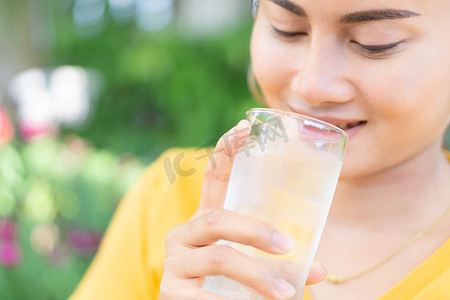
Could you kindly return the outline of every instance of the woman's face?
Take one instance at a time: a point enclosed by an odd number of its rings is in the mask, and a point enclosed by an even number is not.
[[[445,130],[450,120],[450,0],[392,0],[388,1],[360,0],[260,0],[251,43],[251,54],[254,73],[269,107],[292,111],[322,119],[345,129],[350,137],[341,177],[350,179],[372,174],[399,164],[441,142]]]

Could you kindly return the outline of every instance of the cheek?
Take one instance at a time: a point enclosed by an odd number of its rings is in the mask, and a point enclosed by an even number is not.
[[[361,77],[359,82],[369,113],[369,118],[373,124],[367,142],[376,154],[374,157],[389,157],[387,164],[393,164],[422,151],[441,138],[448,124],[450,116],[450,60],[446,53],[436,51],[431,54],[429,49],[418,49],[414,53],[394,58],[389,62],[379,62],[378,66],[366,66],[367,70],[373,71]],[[429,53],[425,57],[423,53]]]
[[[435,123],[434,120],[446,120],[450,115],[450,59],[448,54],[438,50],[430,53],[430,49],[443,49],[437,46],[435,47],[426,47],[429,49],[417,49],[413,52],[404,54],[404,57],[393,58],[391,62],[381,62],[378,67],[366,66],[366,69],[374,71],[361,78],[361,84],[364,88],[368,100],[369,110],[375,119],[388,119],[392,122],[405,121],[410,124],[424,123]]]
[[[284,89],[288,87],[291,80],[291,77],[294,72],[294,67],[292,63],[295,58],[290,50],[279,43],[267,29],[263,28],[263,25],[256,23],[252,36],[251,43],[251,54],[252,66],[255,77],[261,88],[266,99],[272,99],[281,93]]]
[[[441,139],[450,119],[450,56],[442,50],[447,48],[435,44],[433,48],[428,48],[430,44],[424,43],[426,48],[419,49],[385,61],[362,61],[352,67],[352,71],[363,70],[365,72],[353,73],[352,77],[359,92],[355,103],[362,106],[369,120],[366,130],[361,132],[360,137],[350,141],[343,170],[343,177],[352,177],[356,174],[368,174],[397,164],[421,152]]]

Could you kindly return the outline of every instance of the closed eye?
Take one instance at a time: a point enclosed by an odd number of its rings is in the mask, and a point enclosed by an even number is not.
[[[402,41],[387,44],[379,45],[367,45],[361,44],[355,41],[351,42],[364,54],[366,54],[370,56],[379,57],[387,56],[394,53],[398,50],[399,46],[402,42]]]
[[[307,35],[307,33],[303,32],[294,32],[284,31],[277,28],[273,26],[272,27],[273,29],[276,34],[282,37],[287,38],[291,38],[300,36],[305,35]]]

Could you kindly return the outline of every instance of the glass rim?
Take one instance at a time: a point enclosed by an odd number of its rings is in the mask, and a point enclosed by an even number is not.
[[[287,115],[296,119],[304,120],[308,120],[314,123],[318,123],[326,127],[328,127],[337,133],[342,135],[345,139],[348,139],[348,134],[342,129],[334,125],[313,117],[308,116],[293,112],[280,110],[279,109],[265,108],[252,108],[248,110],[247,110],[246,114],[250,113],[259,112],[267,113],[272,112],[284,115]]]

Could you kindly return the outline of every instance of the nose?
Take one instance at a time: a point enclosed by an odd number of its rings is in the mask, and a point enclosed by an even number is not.
[[[338,43],[323,39],[319,41],[312,41],[309,45],[307,53],[304,58],[292,80],[292,88],[295,93],[300,96],[302,100],[311,106],[318,107],[348,102],[355,98],[356,93],[356,89],[349,77],[349,64],[346,62],[344,50]]]

